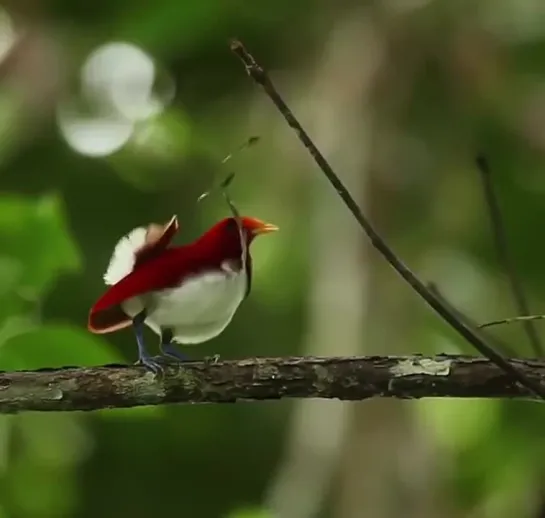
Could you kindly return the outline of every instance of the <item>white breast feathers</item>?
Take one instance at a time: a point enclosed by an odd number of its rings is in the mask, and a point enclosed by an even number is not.
[[[246,294],[247,276],[245,271],[233,272],[225,268],[220,271],[212,271],[189,277],[176,287],[154,293],[145,300],[141,297],[136,297],[123,303],[124,310],[132,316],[145,308],[148,316],[145,322],[155,333],[160,334],[161,327],[173,329],[174,341],[184,344],[195,344],[209,340],[221,333],[230,322]]]

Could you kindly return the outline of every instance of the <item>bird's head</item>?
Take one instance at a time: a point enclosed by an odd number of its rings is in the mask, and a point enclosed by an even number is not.
[[[199,240],[208,244],[213,244],[219,247],[227,254],[231,253],[235,256],[240,255],[241,251],[239,227],[237,221],[234,217],[229,217],[221,220],[208,230]],[[241,216],[240,221],[242,233],[248,245],[248,247],[257,236],[273,232],[278,230],[277,226],[252,217]]]
[[[252,217],[242,216],[240,218],[241,232],[249,245],[257,236],[273,232],[278,230],[277,226]],[[207,232],[217,237],[217,238],[236,241],[240,241],[240,233],[237,221],[233,216],[220,221]]]

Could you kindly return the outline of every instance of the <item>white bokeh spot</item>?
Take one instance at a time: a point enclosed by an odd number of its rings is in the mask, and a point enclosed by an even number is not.
[[[144,51],[131,43],[121,42],[110,42],[97,48],[91,52],[81,69],[81,99],[97,111],[94,115],[84,114],[75,108],[75,103],[70,101],[59,105],[57,112],[57,118],[61,133],[67,142],[73,149],[82,154],[95,157],[104,157],[121,149],[132,137],[137,123],[156,117],[174,97],[174,85],[169,81],[169,88],[161,96],[154,92],[154,87],[158,73],[153,59]]]
[[[129,120],[111,116],[97,117],[93,118],[82,117],[73,109],[65,105],[59,105],[57,112],[57,119],[61,133],[69,145],[76,151],[87,156],[98,157],[105,157],[121,149],[131,137],[134,130],[134,123]]]
[[[92,52],[83,67],[81,75],[84,94],[90,98],[98,97],[104,100],[121,115],[133,121],[146,119],[161,112],[164,106],[153,94],[153,87],[156,77],[156,67],[151,57],[139,48],[129,43],[117,42],[104,45]]]
[[[0,7],[0,61],[8,54],[11,49],[17,38],[16,32],[14,28],[12,20],[6,10]]]

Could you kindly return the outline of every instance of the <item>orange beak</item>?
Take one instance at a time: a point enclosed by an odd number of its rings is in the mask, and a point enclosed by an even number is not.
[[[273,224],[263,222],[263,221],[258,220],[254,219],[254,223],[253,234],[255,235],[259,235],[274,232],[280,230],[278,229],[280,228]]]

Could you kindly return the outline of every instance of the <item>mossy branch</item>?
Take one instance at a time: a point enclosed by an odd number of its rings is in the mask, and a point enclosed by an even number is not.
[[[538,398],[515,382],[510,376],[488,359],[468,356],[442,355],[431,357],[417,355],[411,356],[249,358],[237,361],[203,362],[190,362],[166,367],[164,377],[159,378],[139,366],[112,365],[86,368],[71,367],[0,373],[0,413],[27,411],[72,411],[130,407],[176,403],[228,403],[251,400],[260,401],[287,398],[322,398],[357,401],[375,397],[411,399],[430,397],[483,398]],[[535,382],[539,382],[545,377],[545,361],[509,359],[510,363]]]

